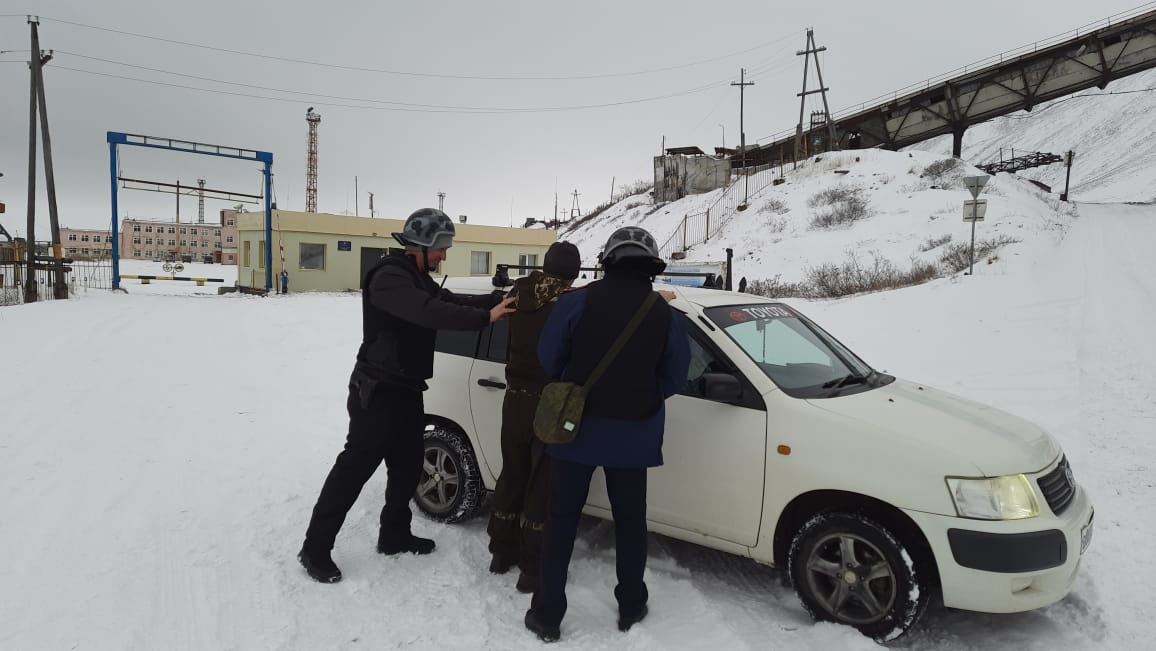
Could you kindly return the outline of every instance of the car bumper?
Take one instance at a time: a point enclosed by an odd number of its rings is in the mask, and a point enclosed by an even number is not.
[[[1026,520],[1010,521],[983,521],[911,511],[905,511],[924,532],[935,556],[945,606],[974,611],[997,613],[1021,612],[1046,606],[1065,597],[1070,591],[1092,530],[1093,507],[1085,490],[1080,486],[1069,507],[1058,517],[1050,513]]]

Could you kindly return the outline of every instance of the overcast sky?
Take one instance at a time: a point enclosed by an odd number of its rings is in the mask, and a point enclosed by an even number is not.
[[[359,213],[369,217],[368,192],[374,192],[377,216],[402,218],[421,206],[437,206],[437,192],[445,191],[445,211],[477,223],[504,225],[552,215],[556,190],[560,208],[571,208],[575,188],[583,212],[609,199],[612,179],[618,186],[652,176],[652,158],[665,145],[711,147],[739,143],[739,70],[748,69],[745,124],[748,144],[794,126],[798,119],[805,29],[814,27],[832,110],[842,109],[1012,48],[1047,38],[1139,6],[1141,1],[1003,0],[939,3],[922,0],[830,0],[824,3],[587,0],[579,3],[543,0],[418,2],[259,0],[203,0],[192,5],[140,0],[0,0],[0,51],[0,85],[0,198],[9,208],[0,220],[10,231],[25,232],[28,113],[28,28],[23,13],[40,14],[41,47],[57,51],[44,73],[62,225],[106,228],[110,220],[107,133],[111,130],[273,151],[276,201],[281,209],[305,209],[306,107],[320,112],[319,211],[355,212],[354,177],[359,177]],[[203,177],[209,187],[260,195],[259,165],[212,158],[121,147],[123,176],[184,184]],[[171,219],[177,206],[173,195],[121,191],[121,216]],[[48,218],[42,168],[39,164],[38,234],[46,238]],[[181,221],[196,219],[196,198],[181,200]],[[207,201],[206,222],[229,203]],[[162,82],[166,86],[91,73]]]

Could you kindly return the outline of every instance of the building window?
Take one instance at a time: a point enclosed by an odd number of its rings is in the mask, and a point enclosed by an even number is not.
[[[81,252],[83,255],[89,255],[90,253],[90,249],[88,248],[83,248],[82,247]]]
[[[149,237],[151,238],[145,238],[145,244],[150,245],[154,244],[153,243],[153,238]]]
[[[135,255],[133,256],[138,258],[141,257],[141,250],[135,248],[133,254]]]
[[[134,232],[139,232],[141,231],[141,227],[140,224],[134,224],[133,229]]]
[[[70,248],[68,249],[67,249],[70,254],[76,254],[78,253],[78,249],[76,248]]]
[[[189,234],[192,235],[198,235],[198,232],[196,228],[191,228]]]
[[[175,234],[175,227],[168,227],[166,231],[170,234]]]
[[[209,248],[209,242],[205,240],[202,240],[201,243],[201,247],[204,248]]]
[[[176,241],[173,239],[169,239],[168,241],[168,245],[171,246],[176,246]]]
[[[491,253],[488,251],[471,251],[471,268],[470,273],[474,275],[490,274],[490,265]]]
[[[94,235],[92,241],[98,243],[102,241],[102,239],[100,235]]]
[[[81,237],[81,241],[85,242],[89,242],[91,237],[87,234],[82,234]]]
[[[215,248],[218,249],[222,249],[222,246],[220,242],[218,242],[215,244]]]
[[[234,237],[230,235],[230,236],[227,237],[226,240],[228,243],[233,243],[234,241]]]
[[[538,266],[537,258],[538,259],[537,254],[520,254],[519,259],[518,266]],[[518,275],[523,276],[528,274],[530,270],[523,269],[519,271]]]
[[[146,258],[151,258],[153,255],[153,251],[151,250],[145,250],[144,254]]]
[[[148,233],[149,233],[153,232],[153,228],[151,225],[147,225],[145,228],[145,232]]]
[[[180,234],[187,234],[187,230],[185,227],[181,227],[180,230]]]
[[[180,245],[183,247],[187,247],[187,240],[183,239],[180,241]]]
[[[258,269],[263,269],[265,266],[266,248],[266,244],[264,240],[260,240],[259,243],[259,250]]]
[[[325,245],[314,243],[299,243],[299,268],[305,270],[325,270]]]
[[[75,233],[71,233],[70,235],[69,233],[68,240],[71,241],[77,241],[77,237]]]
[[[247,267],[251,267],[250,254],[250,246],[251,242],[247,240],[243,242],[243,266]]]
[[[137,244],[137,245],[141,244],[141,238],[139,237],[134,237],[133,240],[133,244]]]

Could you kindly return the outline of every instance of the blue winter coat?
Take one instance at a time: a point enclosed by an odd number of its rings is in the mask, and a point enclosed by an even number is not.
[[[583,418],[574,440],[570,444],[546,446],[549,455],[559,459],[588,465],[621,468],[653,467],[663,465],[662,448],[665,420],[665,408],[663,404],[652,417],[638,420],[625,420],[588,416]],[[549,377],[559,379],[569,362],[571,337],[584,312],[586,292],[579,290],[563,294],[558,300],[540,336],[538,351],[540,364]],[[687,319],[680,311],[672,309],[672,316],[665,350],[655,377],[665,400],[685,387],[690,359]]]

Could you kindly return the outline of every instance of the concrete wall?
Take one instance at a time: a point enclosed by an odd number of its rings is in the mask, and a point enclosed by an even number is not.
[[[273,214],[272,252],[274,284],[279,287],[281,256],[279,245],[283,245],[290,291],[342,291],[359,289],[363,249],[385,249],[399,246],[389,233],[401,231],[405,220],[356,217],[275,210]],[[455,277],[492,275],[499,263],[518,265],[520,255],[537,255],[537,264],[542,264],[546,249],[556,240],[556,232],[549,230],[455,224],[456,234],[454,244],[436,276],[444,274]],[[265,288],[263,245],[265,240],[263,213],[238,213],[238,285]],[[302,243],[323,245],[324,249],[324,270],[302,269],[300,252]],[[490,264],[487,273],[471,274],[471,255],[473,251],[490,252]],[[339,250],[339,242],[349,242],[348,250]]]
[[[704,193],[726,186],[731,174],[731,165],[729,160],[707,156],[668,155],[654,157],[655,202],[675,201],[688,195]]]

